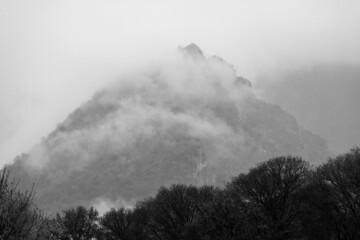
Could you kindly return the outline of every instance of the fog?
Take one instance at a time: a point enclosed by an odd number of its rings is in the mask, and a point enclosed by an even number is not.
[[[68,114],[90,98],[96,90],[107,86],[114,81],[121,81],[121,76],[142,66],[149,67],[154,59],[164,59],[180,45],[184,46],[192,42],[198,44],[207,55],[219,55],[234,66],[238,74],[252,81],[260,97],[283,104],[287,102],[286,95],[282,99],[278,94],[280,87],[287,81],[286,89],[293,89],[291,78],[286,77],[289,72],[312,68],[316,65],[350,64],[356,68],[360,65],[359,47],[360,35],[359,2],[334,0],[304,1],[279,0],[275,1],[139,1],[124,1],[66,0],[62,1],[48,0],[0,0],[0,164],[11,162],[14,157],[22,152],[26,152],[64,120]],[[334,130],[333,126],[319,130],[319,126],[315,124],[321,120],[326,121],[321,114],[318,118],[304,117],[301,111],[292,111],[296,115],[303,116],[299,122],[319,134],[326,133],[331,136],[322,136],[327,140],[336,135],[341,129]],[[335,93],[338,86],[327,84],[325,89]],[[338,143],[332,142],[333,150],[342,150]],[[297,99],[291,107],[302,101],[302,97]],[[360,121],[355,114],[355,119],[348,124]],[[305,93],[312,84],[303,87]],[[291,110],[290,104],[283,107]],[[323,103],[321,109],[327,106]]]
[[[226,107],[232,106],[237,114],[241,113],[243,100],[254,97],[254,92],[248,84],[237,82],[237,77],[232,67],[218,58],[208,57],[196,52],[197,48],[194,44],[195,50],[176,49],[164,58],[154,59],[152,63],[143,68],[133,70],[121,76],[122,81],[115,81],[95,96],[90,104],[81,106],[81,111],[93,113],[84,120],[74,115],[62,123],[60,128],[68,131],[59,131],[47,140],[46,144],[41,144],[35,147],[30,153],[26,163],[28,169],[52,172],[61,172],[60,177],[65,178],[74,171],[81,170],[92,163],[108,156],[136,155],[136,152],[141,152],[140,147],[149,148],[158,141],[168,145],[173,145],[178,137],[184,135],[202,142],[208,153],[208,162],[219,162],[223,157],[235,158],[239,149],[245,149],[242,131],[231,125],[236,120],[228,119],[228,122],[211,113],[210,109],[215,109],[222,104]],[[111,113],[103,114],[97,117],[99,110],[93,106],[97,104],[103,109],[111,109]],[[126,157],[118,161],[127,161]]]
[[[276,77],[276,81],[265,81],[275,76],[265,75],[259,78],[263,79],[261,89],[260,96],[270,102],[281,105],[283,109],[292,114],[303,127],[324,138],[327,142],[330,150],[335,154],[343,153],[356,146],[360,146],[360,111],[358,105],[360,101],[360,96],[358,93],[360,89],[360,66],[345,64],[331,64],[327,65],[316,65],[307,68],[282,72]]]

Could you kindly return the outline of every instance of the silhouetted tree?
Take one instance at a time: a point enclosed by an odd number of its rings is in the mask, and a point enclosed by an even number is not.
[[[199,223],[201,227],[201,231],[203,239],[211,239],[232,240],[251,239],[250,236],[255,235],[250,233],[248,213],[249,209],[245,202],[240,202],[236,199],[231,196],[231,192],[224,190],[216,189],[213,194],[213,197],[204,205]]]
[[[145,212],[141,208],[137,208],[133,210],[121,208],[117,210],[113,209],[104,214],[105,215],[101,218],[100,222],[105,239],[116,240],[143,240],[147,239],[146,233],[145,229],[146,229],[147,216]]]
[[[98,213],[93,207],[89,208],[82,206],[77,207],[64,210],[62,214],[56,214],[56,221],[52,225],[52,237],[63,240],[89,240],[98,237],[100,234],[100,230],[98,224]]]
[[[245,204],[246,208],[250,210],[248,218],[256,230],[259,238],[264,239],[295,239],[299,237],[301,230],[301,226],[298,220],[300,203],[298,196],[306,181],[308,174],[309,167],[307,162],[303,161],[301,158],[288,156],[271,159],[258,165],[257,167],[250,169],[249,173],[245,174],[241,174],[237,177],[233,179],[231,183],[227,185],[227,189],[233,193],[234,198],[241,204]]]
[[[101,218],[100,223],[103,228],[103,230],[107,239],[116,240],[128,240],[132,239],[131,224],[132,226],[132,214],[131,210],[124,209],[124,208],[117,209],[119,210],[111,209],[109,212],[105,213],[103,217]]]
[[[318,167],[312,176],[311,182],[306,191],[306,199],[308,203],[308,208],[311,213],[311,219],[307,219],[309,222],[304,221],[304,230],[314,239],[337,239],[341,240],[352,239],[360,239],[360,148],[354,148],[348,153],[340,155],[335,158],[331,158],[324,164]],[[316,236],[312,233],[313,228],[322,229],[323,234]]]
[[[248,172],[238,175],[222,189],[209,186],[196,187],[178,184],[167,188],[162,186],[155,196],[138,202],[133,209],[112,209],[100,217],[95,209],[82,206],[65,210],[51,219],[45,218],[33,203],[33,191],[19,192],[17,182],[9,180],[9,172],[5,169],[0,172],[0,239],[19,240],[103,240],[221,240],[257,240],[261,239],[278,240],[292,239],[311,240],[345,240],[360,239],[360,148],[354,148],[350,152],[329,160],[314,170],[309,168],[309,164],[298,157],[287,156],[274,158],[259,164]]]
[[[0,239],[30,239],[28,240],[37,239],[46,239],[44,228],[46,220],[41,213],[33,203],[34,194],[33,190],[22,192],[18,189],[18,184],[15,180],[11,181],[9,179],[9,171],[5,168],[0,173]]]
[[[212,196],[213,187],[206,187],[198,188],[194,186],[174,185],[169,188],[162,187],[154,198],[150,198],[137,205],[141,208],[146,209],[149,216],[149,220],[147,224],[148,234],[151,239],[156,239],[161,240],[165,239],[182,240],[200,239],[201,232],[199,226],[199,221],[204,203],[208,201]]]

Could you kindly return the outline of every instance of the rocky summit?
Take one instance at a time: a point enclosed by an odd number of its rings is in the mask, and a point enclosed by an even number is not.
[[[92,205],[100,199],[118,203],[140,200],[155,193],[162,186],[168,186],[174,183],[181,183],[197,185],[210,184],[221,186],[232,177],[246,171],[255,164],[273,157],[289,154],[299,156],[315,165],[325,161],[329,155],[325,141],[298,125],[295,119],[278,106],[267,103],[257,98],[249,80],[237,75],[234,67],[219,57],[206,57],[198,46],[192,44],[176,52],[176,57],[164,63],[154,64],[153,68],[130,74],[107,88],[96,93],[91,100],[85,103],[72,113],[51,133],[28,153],[17,157],[12,165],[8,166],[13,176],[20,180],[20,186],[27,189],[35,182],[36,200],[39,207],[49,213],[77,205]]]

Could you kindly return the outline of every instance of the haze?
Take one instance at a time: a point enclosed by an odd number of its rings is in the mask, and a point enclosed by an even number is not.
[[[356,106],[360,99],[358,94],[360,61],[359,49],[360,35],[360,2],[331,0],[305,1],[280,0],[276,1],[134,1],[116,1],[74,0],[70,1],[38,0],[0,0],[0,165],[11,161],[16,155],[27,151],[45,136],[72,111],[91,97],[95,91],[120,78],[123,73],[140,66],[147,66],[155,59],[165,59],[168,54],[179,46],[195,42],[208,55],[219,55],[234,66],[240,75],[252,81],[260,97],[278,104],[295,116],[301,125],[325,138],[334,153],[345,151],[354,145],[360,145],[360,111]],[[343,103],[337,105],[333,95]]]

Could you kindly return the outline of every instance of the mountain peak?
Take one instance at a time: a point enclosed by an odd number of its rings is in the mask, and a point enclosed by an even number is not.
[[[197,57],[203,57],[203,51],[194,43],[192,43],[183,48],[181,48],[184,52],[192,56]]]

